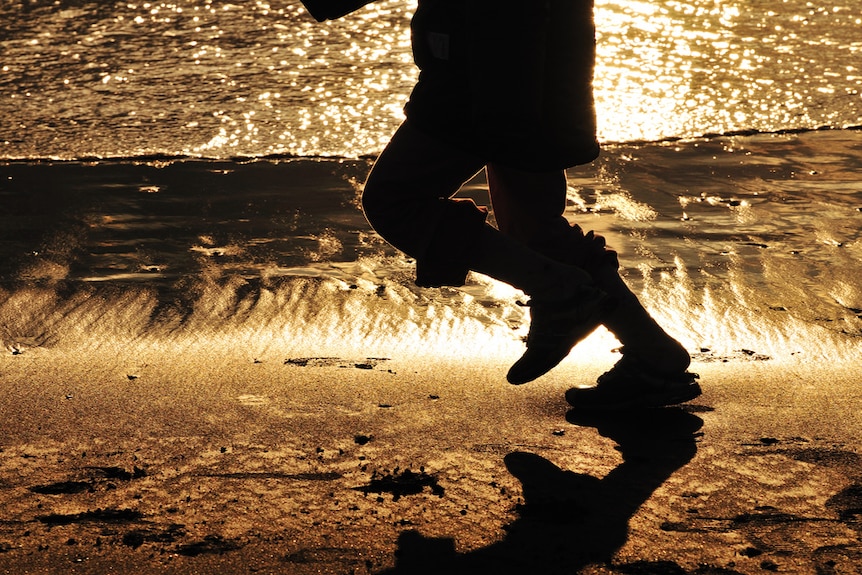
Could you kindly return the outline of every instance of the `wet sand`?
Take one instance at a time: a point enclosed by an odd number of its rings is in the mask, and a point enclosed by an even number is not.
[[[569,409],[562,396],[567,387],[588,384],[603,366],[569,362],[542,380],[517,388],[504,384],[505,364],[426,359],[247,357],[243,350],[210,340],[177,357],[168,346],[132,349],[136,364],[120,349],[32,349],[5,353],[0,361],[0,413],[4,426],[0,465],[0,564],[2,573],[575,573],[855,573],[862,556],[862,485],[858,372],[742,359],[694,363],[706,393],[687,407],[595,417]]]
[[[492,573],[679,574],[857,574],[862,560],[862,446],[858,194],[862,135],[856,130],[663,144],[610,151],[608,177],[572,175],[574,219],[587,220],[620,249],[628,277],[660,320],[692,350],[705,395],[685,407],[598,417],[572,411],[563,398],[568,387],[589,384],[614,362],[613,342],[598,333],[548,376],[521,388],[504,383],[507,366],[520,354],[524,312],[515,295],[478,281],[461,290],[422,291],[410,283],[412,263],[391,254],[369,231],[354,201],[368,162],[133,162],[2,164],[0,239],[0,574],[190,574],[194,573],[355,574]]]

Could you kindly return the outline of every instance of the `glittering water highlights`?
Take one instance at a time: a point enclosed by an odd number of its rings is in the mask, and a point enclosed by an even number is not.
[[[379,152],[402,118],[402,107],[417,76],[409,50],[409,22],[415,2],[381,0],[342,20],[318,24],[305,13],[298,1],[233,3],[208,0],[178,0],[174,2],[47,2],[28,0],[0,4],[0,21],[6,23],[0,41],[0,158],[125,157],[156,154],[214,157],[283,155],[356,157]],[[802,0],[744,2],[603,0],[597,1],[598,55],[595,86],[601,140],[615,142],[697,136],[743,130],[769,131],[824,126],[841,127],[862,123],[860,11],[848,0],[817,8]]]
[[[599,45],[596,91],[602,134],[606,140],[656,139],[746,130],[768,131],[825,125],[840,127],[859,123],[862,118],[862,56],[862,42],[857,32],[862,21],[858,6],[848,1],[819,6],[796,0],[741,2],[670,1],[661,3],[633,0],[599,0],[596,11]]]
[[[402,97],[415,78],[409,54],[408,11],[381,7],[349,21],[318,25],[307,16],[297,1],[275,8],[264,2],[237,4],[204,0],[189,0],[172,3],[134,2],[37,5],[26,11],[18,3],[0,8],[0,18],[14,23],[3,41],[4,63],[0,77],[0,99],[7,129],[2,131],[7,144],[0,154],[11,156],[130,156],[153,153],[219,156],[285,153],[296,155],[353,155],[378,150],[398,120]]]

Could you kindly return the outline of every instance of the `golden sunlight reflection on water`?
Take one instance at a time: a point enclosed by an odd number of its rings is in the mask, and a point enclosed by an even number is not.
[[[170,2],[55,4],[0,5],[0,19],[11,23],[0,43],[0,117],[7,128],[0,137],[0,155],[7,157],[44,157],[129,156],[157,153],[221,157],[278,154],[358,157],[379,152],[403,118],[402,108],[418,75],[411,58],[409,24],[416,1],[380,0],[342,20],[315,23],[297,2],[214,3],[209,0],[177,0]],[[700,136],[704,133],[862,124],[859,26],[862,21],[855,3],[845,0],[822,7],[800,0],[754,8],[739,0],[670,0],[660,3],[641,0],[597,0],[595,12],[599,40],[595,88],[601,140],[611,142]]]
[[[597,0],[598,54],[595,87],[601,138],[607,141],[654,140],[690,134],[719,133],[751,128],[760,130],[842,122],[841,114],[833,108],[849,105],[859,109],[859,89],[862,85],[858,56],[862,45],[852,34],[841,37],[837,24],[843,22],[850,30],[861,22],[857,8],[846,2],[815,8],[809,3],[783,2],[778,10],[754,9],[742,2],[702,2],[673,0],[661,3],[633,0]]]
[[[836,5],[829,12],[800,5],[783,6],[783,13],[767,11],[758,16],[738,2],[672,1],[660,4],[636,0],[597,0],[595,10],[598,50],[595,86],[600,139],[611,142],[660,139],[755,128],[767,131],[789,126],[816,126],[831,122],[848,123],[839,112],[830,111],[833,101],[857,94],[862,81],[858,67],[841,58],[860,52],[860,43],[836,37],[824,62],[820,46],[801,37],[802,32],[825,38],[832,23],[847,23],[853,16],[849,6]],[[354,156],[380,149],[402,116],[401,107],[417,77],[410,58],[408,21],[416,2],[403,7],[389,2],[377,2],[344,21],[322,24],[302,22],[293,53],[309,61],[298,65],[282,60],[304,100],[296,109],[300,122],[279,134],[279,150],[304,155],[326,147],[334,138],[350,135],[350,149],[342,147],[343,155]],[[227,130],[194,151],[203,153],[222,146],[238,147],[237,139],[251,137],[239,125],[232,134]],[[344,70],[335,87],[328,71]],[[858,101],[849,121],[862,120]],[[374,122],[380,132],[369,131],[369,121]]]

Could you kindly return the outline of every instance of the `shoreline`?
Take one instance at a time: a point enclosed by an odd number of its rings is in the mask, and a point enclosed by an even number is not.
[[[274,153],[259,155],[210,156],[181,153],[156,152],[134,155],[63,157],[56,156],[36,157],[0,157],[0,165],[72,165],[79,164],[92,166],[121,164],[152,165],[161,166],[174,163],[191,162],[234,164],[245,165],[260,162],[294,162],[298,161],[321,162],[373,163],[380,151],[352,156],[326,155],[313,155],[305,156],[288,153]],[[825,124],[812,127],[782,128],[772,130],[740,129],[724,132],[709,132],[694,136],[670,136],[653,140],[639,139],[620,141],[605,141],[600,144],[603,149],[637,148],[675,144],[689,144],[726,139],[770,137],[795,137],[813,134],[848,132],[852,134],[862,132],[862,124],[852,124],[841,126]]]

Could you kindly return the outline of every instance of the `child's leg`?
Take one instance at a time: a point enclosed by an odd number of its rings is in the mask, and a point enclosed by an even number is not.
[[[365,184],[362,200],[365,215],[374,229],[392,245],[414,258],[424,258],[444,221],[447,211],[459,212],[452,219],[458,219],[457,225],[453,222],[447,226],[448,235],[455,236],[453,243],[468,244],[475,233],[473,229],[481,226],[485,217],[478,209],[470,210],[466,206],[460,210],[447,207],[448,202],[461,186],[482,168],[484,163],[480,158],[454,151],[405,123],[400,127],[375,163]]]
[[[525,383],[547,372],[564,359],[574,345],[595,329],[608,303],[607,296],[592,286],[592,279],[581,269],[544,256],[513,237],[502,233],[485,222],[485,213],[472,203],[450,199],[463,183],[483,165],[481,161],[417,131],[405,124],[397,132],[376,163],[366,183],[363,200],[366,217],[378,233],[395,246],[417,260],[417,284],[426,286],[462,285],[470,269],[512,284],[532,297],[531,326],[527,341],[527,353],[511,367],[507,377],[511,383]]]
[[[568,222],[563,216],[566,205],[566,176],[564,170],[542,173],[533,173],[510,169],[498,164],[489,164],[486,168],[486,172],[495,220],[500,231],[523,242],[528,245],[545,244],[558,241],[567,236],[570,227]]]
[[[493,164],[487,167],[489,186],[495,217],[499,228],[552,259],[582,268],[590,274],[598,287],[618,301],[617,306],[605,314],[602,322],[624,345],[627,353],[635,355],[651,368],[664,373],[684,372],[690,361],[688,352],[656,323],[619,275],[617,255],[606,247],[604,238],[590,233],[584,234],[578,226],[571,226],[563,215],[566,204],[566,179],[564,171],[536,174],[523,172]]]
[[[378,159],[367,180],[362,200],[366,216],[374,229],[391,244],[417,260],[417,283],[424,286],[441,285],[462,285],[469,270],[480,272],[518,287],[531,296],[546,300],[565,299],[571,295],[573,287],[592,282],[589,276],[575,267],[550,259],[529,248],[515,238],[499,232],[485,222],[486,213],[471,202],[451,199],[463,183],[484,166],[483,161],[413,129],[408,123],[401,127]]]
[[[618,265],[616,253],[606,247],[604,238],[590,233],[584,234],[579,226],[572,226],[564,216],[566,204],[567,181],[565,170],[543,173],[535,173],[516,170],[496,164],[489,164],[486,169],[494,215],[499,229],[552,259],[585,269],[588,273],[605,266],[615,269]]]

